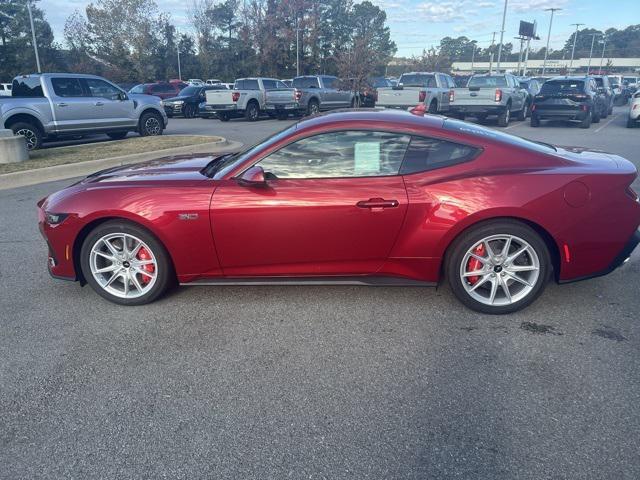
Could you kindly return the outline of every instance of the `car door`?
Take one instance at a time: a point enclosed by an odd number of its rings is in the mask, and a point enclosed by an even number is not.
[[[85,89],[80,77],[72,77],[62,76],[60,77],[51,77],[50,80],[53,92],[52,103],[56,131],[62,133],[76,131],[80,131],[92,128],[92,121],[95,115],[93,103],[90,93]]]
[[[263,188],[244,186],[234,179],[223,180],[214,193],[211,206],[212,228],[219,258],[225,274],[229,276],[320,275],[355,275],[375,273],[389,255],[404,220],[407,204],[407,195],[403,181],[398,172],[410,138],[404,134],[364,131],[340,131],[310,136],[297,140],[259,160],[257,164],[264,169],[268,185]]]
[[[124,92],[110,83],[102,79],[94,78],[87,78],[83,80],[93,99],[94,112],[93,123],[94,127],[98,129],[106,129],[122,127],[131,127],[136,125],[136,120],[134,117],[134,102],[128,98]]]

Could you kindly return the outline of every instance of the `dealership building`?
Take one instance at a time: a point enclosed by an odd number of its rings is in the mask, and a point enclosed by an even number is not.
[[[570,69],[571,59],[547,59],[546,64],[546,73],[552,74],[570,71],[573,73],[585,73],[589,65],[589,58],[575,58]],[[635,75],[640,75],[640,58],[605,58],[602,61],[602,69],[610,73],[614,72]],[[490,65],[489,61],[477,61],[473,62],[453,62],[451,69],[452,73],[457,74],[466,74],[486,72],[490,70]],[[528,59],[526,66],[528,74],[538,74],[542,73],[544,61]],[[508,61],[501,61],[500,68],[507,71],[516,72],[519,66],[518,62]],[[590,71],[600,70],[601,58],[591,58]],[[496,69],[495,58],[491,68]],[[524,62],[521,62],[520,68],[524,68]]]

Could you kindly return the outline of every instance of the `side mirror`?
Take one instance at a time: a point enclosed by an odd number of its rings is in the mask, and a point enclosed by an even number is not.
[[[126,93],[122,92],[121,91],[118,95],[117,93],[117,99],[121,101],[129,100],[128,99],[128,97]]]
[[[263,168],[257,165],[254,165],[242,173],[240,177],[239,176],[237,180],[239,185],[250,187],[261,187],[263,188],[267,186],[267,182]]]

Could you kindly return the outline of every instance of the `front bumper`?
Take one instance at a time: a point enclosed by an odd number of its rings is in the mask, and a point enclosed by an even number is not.
[[[169,116],[174,115],[178,115],[182,114],[184,105],[164,105],[164,109],[166,114]]]
[[[57,225],[51,225],[46,222],[45,213],[44,209],[38,208],[38,224],[39,230],[45,241],[48,247],[48,251],[47,266],[49,274],[54,278],[74,281],[78,279],[73,256],[74,240],[77,234],[78,225],[76,225],[77,219],[75,216],[70,216],[61,223]]]

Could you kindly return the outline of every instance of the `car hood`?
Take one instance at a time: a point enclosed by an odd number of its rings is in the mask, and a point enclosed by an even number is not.
[[[188,96],[177,96],[175,97],[168,98],[164,100],[165,103],[175,101],[181,100],[184,101],[192,97]]]
[[[152,95],[144,94],[132,94],[127,94],[130,99],[138,102],[144,104],[155,104],[159,105],[161,100],[160,97]]]
[[[202,169],[221,154],[197,154],[166,157],[129,165],[120,166],[96,172],[86,177],[81,183],[86,184],[101,184],[119,182],[133,182],[137,183],[144,182],[187,181],[202,181],[210,179],[201,173]]]

